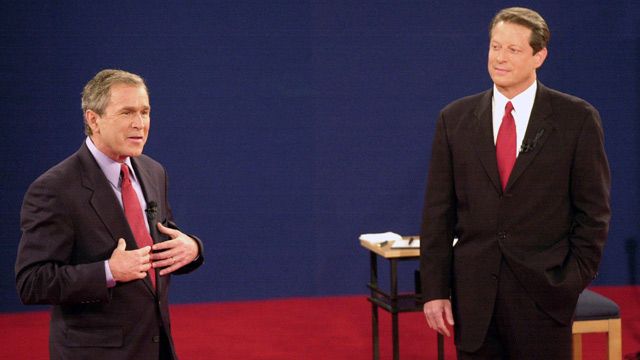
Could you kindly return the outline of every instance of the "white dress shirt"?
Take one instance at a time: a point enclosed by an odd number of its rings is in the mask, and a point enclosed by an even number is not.
[[[509,99],[499,92],[494,83],[492,106],[494,144],[496,143],[498,132],[504,115],[507,102],[511,101],[513,108],[512,114],[514,118],[516,127],[516,156],[518,156],[525,134],[527,128],[534,103],[537,87],[537,80],[532,85],[524,91],[513,98]]]

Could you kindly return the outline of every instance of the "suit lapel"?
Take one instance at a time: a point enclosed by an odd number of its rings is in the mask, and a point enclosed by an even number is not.
[[[487,175],[490,179],[498,193],[502,193],[502,188],[497,167],[495,144],[493,143],[492,102],[493,90],[488,90],[483,95],[478,105],[474,111],[475,120],[475,128],[471,136],[476,152]]]
[[[549,136],[555,128],[549,119],[552,114],[552,109],[547,89],[539,82],[536,96],[523,142],[528,146],[521,147],[521,151],[518,156],[507,185],[507,190],[513,185],[529,166],[544,146]]]
[[[121,237],[125,239],[127,243],[127,249],[133,249],[138,248],[121,207],[111,186],[85,144],[84,143],[78,153],[82,166],[81,174],[82,180],[82,185],[86,188],[90,190],[92,194],[89,202],[93,210],[100,219],[117,245],[117,239]]]

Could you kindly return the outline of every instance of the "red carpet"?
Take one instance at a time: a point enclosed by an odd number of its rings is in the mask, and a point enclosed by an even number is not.
[[[182,360],[215,359],[231,360],[238,359],[284,360],[295,359],[333,359],[368,360],[372,358],[371,339],[370,305],[364,296],[356,296],[199,304],[187,305],[176,305],[172,307],[173,330],[178,352]],[[0,344],[4,359],[48,359],[48,312],[36,313],[0,314],[0,329],[2,333]],[[629,356],[640,352],[640,287],[596,287],[592,289],[612,299],[621,306],[623,330],[623,356]],[[400,335],[401,359],[436,359],[435,334],[428,330],[421,313],[402,313],[400,317]],[[584,346],[585,360],[597,360],[606,359],[606,340],[604,334],[585,335]],[[390,318],[386,312],[380,311],[381,359],[391,359]],[[446,339],[446,359],[455,359],[452,340]]]

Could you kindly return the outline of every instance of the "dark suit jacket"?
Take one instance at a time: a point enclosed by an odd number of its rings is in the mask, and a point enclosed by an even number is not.
[[[16,262],[16,278],[19,295],[25,304],[53,304],[50,326],[50,359],[158,359],[160,329],[164,327],[174,357],[168,306],[168,293],[170,276],[157,276],[155,293],[149,278],[118,284],[114,288],[107,289],[104,261],[110,258],[119,238],[127,240],[127,249],[138,248],[114,191],[84,143],[80,150],[39,177],[30,187],[25,196],[21,213],[22,236]],[[132,164],[140,182],[147,202],[156,201],[156,212],[148,214],[153,242],[168,240],[166,236],[158,232],[155,225],[158,221],[175,228],[167,197],[167,180],[164,168],[149,157],[143,155],[132,159]],[[197,240],[200,247],[200,258],[182,269],[181,273],[192,271],[203,262],[201,242]]]
[[[474,351],[481,345],[492,314],[497,285],[497,276],[502,259],[513,271],[530,296],[545,313],[564,325],[571,322],[578,295],[596,275],[607,234],[610,215],[610,177],[600,118],[596,109],[581,99],[549,89],[539,83],[524,142],[529,145],[526,152],[520,152],[504,193],[500,185],[492,127],[492,90],[458,100],[443,109],[438,120],[432,151],[421,233],[421,269],[424,300],[452,298],[457,344],[464,351]],[[455,236],[459,239],[455,248],[451,244]]]

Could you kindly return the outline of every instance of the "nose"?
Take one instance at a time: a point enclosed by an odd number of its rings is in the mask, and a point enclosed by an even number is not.
[[[505,61],[507,57],[505,51],[507,50],[505,49],[500,49],[499,51],[498,49],[496,56],[496,60],[499,62],[503,62]]]
[[[132,127],[136,129],[140,129],[144,127],[144,120],[142,114],[138,113],[134,115],[132,121]]]

